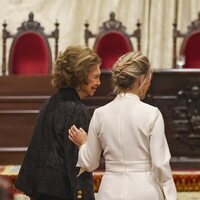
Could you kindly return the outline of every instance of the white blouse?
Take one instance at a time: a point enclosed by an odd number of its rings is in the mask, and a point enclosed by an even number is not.
[[[98,199],[103,200],[118,200],[116,199],[131,200],[135,199],[138,200],[160,200],[165,198],[168,200],[177,200],[177,194],[169,163],[171,157],[165,135],[163,119],[162,115],[157,108],[142,102],[137,95],[127,93],[118,95],[113,101],[95,110],[89,126],[88,139],[86,143],[82,145],[79,151],[79,157],[77,165],[78,166],[88,171],[94,171],[99,165],[100,156],[102,152],[105,159],[105,174],[101,182],[101,185],[99,190]]]

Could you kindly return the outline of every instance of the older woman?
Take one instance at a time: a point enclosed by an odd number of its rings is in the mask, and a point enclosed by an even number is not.
[[[83,48],[79,46],[70,46],[62,53],[61,53],[57,60],[52,82],[54,86],[59,89],[57,93],[51,97],[41,109],[31,142],[26,155],[17,179],[16,187],[21,190],[26,194],[30,196],[35,200],[74,200],[79,199],[90,200],[94,200],[93,183],[91,173],[86,173],[77,178],[78,170],[76,167],[78,152],[77,147],[70,141],[66,135],[66,131],[74,124],[87,130],[89,125],[90,117],[88,111],[81,100],[88,96],[92,96],[100,84],[100,59],[93,51],[88,48]]]
[[[106,170],[102,180],[98,194],[98,200],[165,200],[176,200],[177,196],[175,185],[173,180],[169,163],[170,159],[170,154],[164,131],[164,125],[162,115],[158,109],[141,101],[144,97],[150,85],[151,79],[151,73],[149,60],[144,56],[139,53],[131,52],[121,57],[114,66],[112,76],[113,82],[117,95],[115,99],[106,105],[95,110],[90,125],[88,139],[83,130],[74,126],[69,131],[69,138],[76,144],[80,146],[79,155],[79,159],[77,165],[83,169],[88,171],[92,171],[98,167],[100,157],[102,150],[105,161]]]

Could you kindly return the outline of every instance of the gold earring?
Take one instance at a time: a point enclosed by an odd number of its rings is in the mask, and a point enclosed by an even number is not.
[[[79,92],[80,91],[80,87],[78,86],[77,85],[76,91]]]
[[[139,95],[140,99],[143,99],[144,97],[144,93],[141,87],[139,90]]]

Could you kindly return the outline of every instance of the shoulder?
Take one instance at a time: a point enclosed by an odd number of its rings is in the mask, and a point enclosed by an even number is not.
[[[163,121],[163,117],[161,111],[160,112],[159,108],[156,107],[143,102],[142,101],[141,108],[142,106],[142,110],[141,114],[150,120],[150,122],[154,124],[158,119]]]
[[[149,104],[142,101],[140,101],[139,105],[138,103],[138,108],[142,110],[144,114],[145,113],[148,114],[149,113],[150,114],[154,114],[160,112],[158,108],[154,106]]]
[[[138,119],[147,123],[147,122],[154,123],[156,120],[157,119],[161,117],[162,119],[162,115],[160,111],[157,107],[151,105],[143,102],[141,101],[137,106],[135,109],[137,114],[137,117]]]
[[[96,118],[96,119],[100,120],[101,116],[105,116],[108,111],[109,113],[108,109],[109,111],[109,105],[110,103],[106,104],[106,105],[96,108],[93,113],[92,118]]]
[[[95,109],[95,112],[98,113],[105,112],[105,111],[110,109],[113,105],[115,102],[113,99],[112,101],[100,107]]]
[[[70,110],[72,109],[81,110],[85,110],[86,108],[82,101],[80,99],[75,93],[71,88],[71,90],[67,88],[63,88],[60,90],[55,94],[50,97],[48,104],[50,106],[52,106],[62,110],[66,110],[66,109]]]

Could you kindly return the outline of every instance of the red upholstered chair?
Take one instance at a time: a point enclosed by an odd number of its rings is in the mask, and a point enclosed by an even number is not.
[[[21,75],[46,75],[51,73],[52,63],[52,59],[51,50],[49,44],[48,38],[55,38],[55,59],[58,51],[58,38],[59,32],[58,27],[59,25],[56,21],[55,26],[55,30],[50,34],[45,34],[44,29],[38,21],[34,21],[34,15],[31,11],[28,21],[23,22],[19,28],[16,34],[10,34],[6,29],[7,24],[5,22],[3,25],[3,51],[2,70],[2,74],[5,75],[8,69],[8,74]],[[9,56],[8,67],[6,67],[7,62],[6,57],[6,41],[9,37],[13,39],[10,50]]]
[[[137,50],[140,51],[140,42],[141,34],[140,25],[141,25],[138,21],[137,25],[137,29],[131,34],[126,33],[126,27],[122,25],[123,24],[119,21],[115,19],[115,13],[111,11],[110,15],[110,19],[107,21],[103,22],[102,26],[99,28],[99,32],[98,34],[94,34],[88,29],[89,25],[88,23],[85,23],[85,43],[87,47],[88,45],[88,39],[94,37],[95,39],[94,47],[93,48],[96,53],[100,56],[102,60],[102,64],[101,68],[104,69],[110,69],[116,60],[122,55],[126,53],[134,50],[130,37],[136,37],[137,41]]]
[[[190,25],[189,24],[188,29],[186,33],[182,33],[178,30],[177,29],[177,23],[175,23],[173,24],[174,28],[173,33],[173,67],[176,68],[200,68],[200,12],[198,18],[198,19],[194,21],[192,21]],[[178,56],[176,51],[177,45],[177,38],[179,37],[183,38],[183,41],[180,49],[180,53]]]

